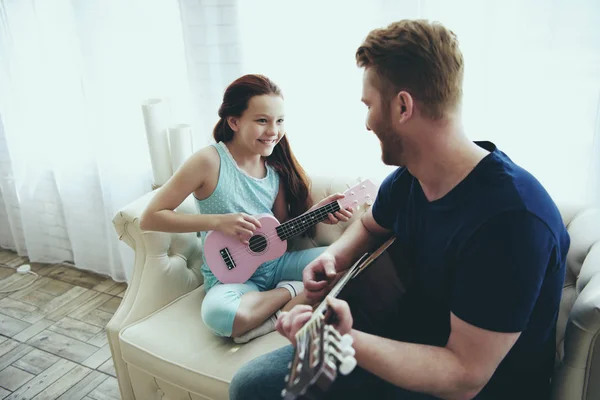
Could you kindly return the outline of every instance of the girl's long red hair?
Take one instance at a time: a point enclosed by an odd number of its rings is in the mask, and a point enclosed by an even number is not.
[[[218,142],[227,142],[233,139],[234,132],[227,122],[227,117],[240,117],[247,108],[251,98],[260,95],[275,95],[283,97],[280,88],[265,76],[252,74],[242,76],[230,84],[225,91],[222,103],[218,112],[220,118],[213,130],[213,138]],[[286,200],[288,204],[288,213],[290,219],[305,213],[312,205],[312,200],[310,196],[310,188],[311,182],[306,173],[297,160],[292,151],[286,136],[284,135],[275,147],[273,153],[267,157],[267,161],[278,173],[283,184]],[[313,238],[316,229],[313,227],[306,232]]]

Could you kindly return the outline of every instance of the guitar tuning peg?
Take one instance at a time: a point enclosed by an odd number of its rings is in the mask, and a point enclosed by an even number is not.
[[[344,347],[341,349],[342,353],[342,356],[346,357],[349,356],[353,357],[356,353],[354,348],[350,346],[351,347]]]
[[[353,339],[351,335],[347,334],[345,334],[341,337],[340,342],[340,347],[344,348],[349,347],[351,347],[353,343]]]
[[[355,367],[356,367],[357,363],[356,359],[350,356],[345,358],[344,359],[340,365],[339,370],[342,375],[347,375],[352,372]]]
[[[281,397],[284,398],[286,396],[287,392],[286,388],[285,390],[284,388],[281,392]]]

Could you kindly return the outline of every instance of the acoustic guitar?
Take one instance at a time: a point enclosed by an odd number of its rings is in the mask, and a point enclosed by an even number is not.
[[[286,386],[282,393],[283,400],[312,400],[325,398],[327,392],[339,373],[347,375],[356,367],[355,352],[352,346],[353,340],[349,334],[342,335],[334,328],[335,316],[325,299],[314,311],[310,319],[296,334],[296,346],[293,359],[288,365],[289,371],[285,378]],[[381,255],[395,240],[394,235],[373,252],[364,254],[344,275],[336,284],[330,292],[327,297],[337,297],[345,286]]]

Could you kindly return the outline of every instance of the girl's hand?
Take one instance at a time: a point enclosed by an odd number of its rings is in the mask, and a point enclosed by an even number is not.
[[[354,210],[350,207],[346,209],[342,209],[334,213],[329,213],[326,220],[322,221],[324,223],[333,225],[341,221],[344,222],[348,221],[352,216]],[[345,195],[341,193],[335,193],[323,199],[313,206],[309,211],[320,207],[337,200],[345,197]]]
[[[253,235],[255,230],[261,227],[260,221],[254,217],[244,213],[232,213],[230,214],[224,214],[218,215],[216,230],[217,230],[227,235],[238,238],[243,243],[247,245],[249,244],[249,240]]]

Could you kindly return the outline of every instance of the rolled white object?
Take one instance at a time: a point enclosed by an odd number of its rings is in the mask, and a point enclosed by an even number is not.
[[[142,109],[145,123],[146,133],[153,173],[154,184],[159,186],[164,185],[173,173],[171,164],[167,129],[169,124],[169,117],[166,103],[160,99],[150,99],[142,104]]]
[[[169,130],[169,134],[170,152],[172,170],[174,174],[179,168],[193,153],[193,145],[190,125],[186,124],[180,124],[171,127]]]

